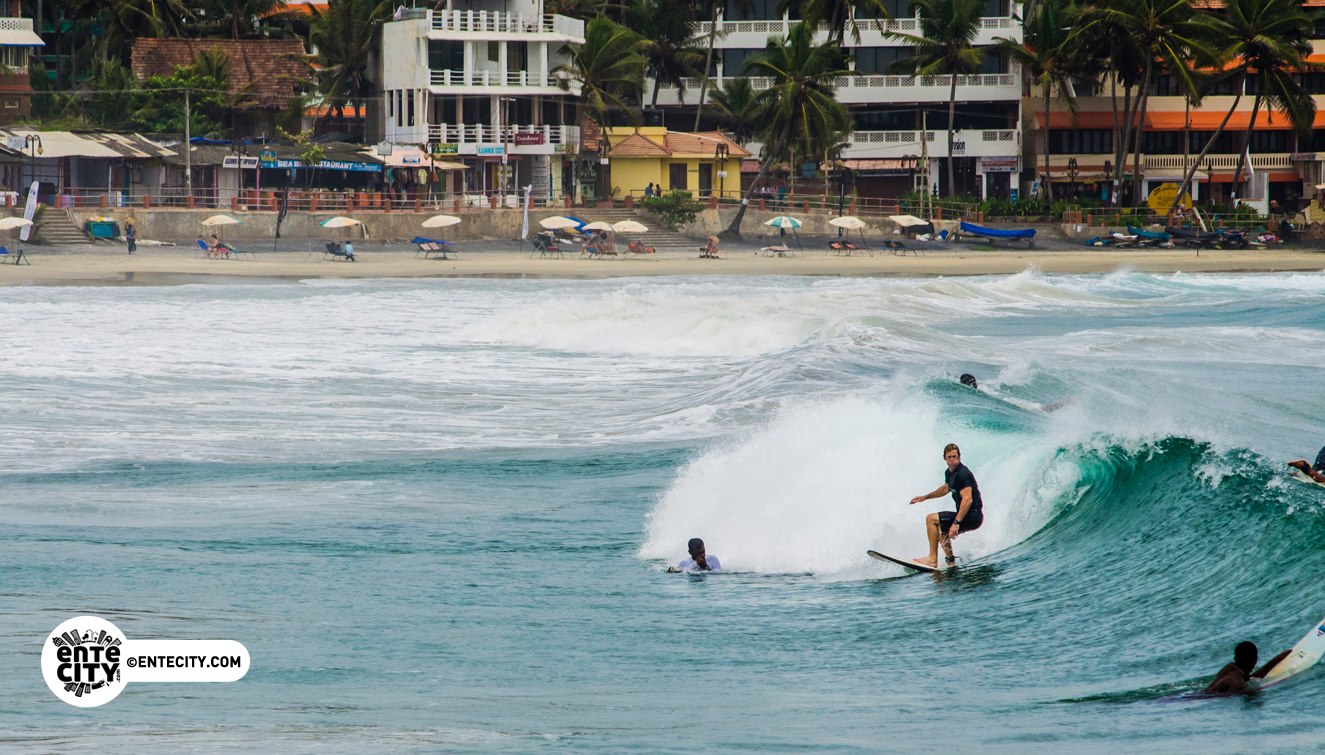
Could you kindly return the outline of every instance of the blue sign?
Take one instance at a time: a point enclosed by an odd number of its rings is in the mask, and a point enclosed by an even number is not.
[[[1019,200],[1019,189],[1016,187],[1011,187],[1009,190],[1009,200],[1015,202]]]
[[[382,165],[354,162],[322,160],[315,167],[320,169],[339,170],[354,172],[368,172],[372,173],[381,172]],[[301,160],[295,159],[280,159],[272,161],[264,161],[264,167],[283,169],[297,169],[305,167]]]
[[[477,148],[477,155],[501,155],[505,154],[505,145],[479,145]]]

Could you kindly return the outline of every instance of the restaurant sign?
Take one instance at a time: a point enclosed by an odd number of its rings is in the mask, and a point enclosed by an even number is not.
[[[545,141],[545,136],[543,132],[539,131],[535,132],[516,132],[514,138],[516,146],[533,145],[542,145]]]
[[[1017,158],[1013,157],[986,157],[981,159],[981,165],[985,173],[1006,172],[1010,173],[1017,171]]]
[[[322,160],[315,167],[319,169],[330,170],[337,170],[353,172],[381,172],[383,166],[376,164],[341,161]],[[305,167],[301,160],[295,159],[278,159],[269,163],[264,160],[264,167],[270,167],[280,169],[296,169]]]
[[[431,153],[434,155],[458,155],[458,143],[437,143],[432,145]]]

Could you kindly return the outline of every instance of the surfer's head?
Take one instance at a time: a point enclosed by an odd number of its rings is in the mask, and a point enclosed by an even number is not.
[[[960,384],[973,388],[978,388],[977,379],[971,374],[965,373],[960,376]]]
[[[944,458],[950,468],[954,469],[960,464],[961,454],[959,447],[954,443],[949,443],[944,448]]]
[[[1247,641],[1242,641],[1235,647],[1234,656],[1234,664],[1240,669],[1249,674],[1253,673],[1258,657],[1258,649],[1254,642]]]
[[[693,538],[688,541],[688,552],[693,557],[702,556],[705,552],[705,546],[704,541],[700,538]]]

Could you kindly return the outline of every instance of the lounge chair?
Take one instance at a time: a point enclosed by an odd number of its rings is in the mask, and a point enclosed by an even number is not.
[[[532,240],[533,251],[530,256],[532,257],[535,252],[541,257],[546,257],[555,256],[560,258],[564,258],[564,253],[561,247],[557,243],[557,239],[556,235],[547,231],[536,234]]]
[[[915,256],[919,256],[919,250],[915,247],[908,244],[906,240],[900,239],[887,239],[883,241],[884,247],[888,249],[890,255],[904,256],[908,252]]]
[[[30,264],[21,248],[13,252],[6,247],[0,245],[0,263],[7,262],[11,262],[16,265],[23,264]]]
[[[324,260],[329,257],[333,259],[341,259],[352,262],[355,261],[354,255],[346,253],[338,242],[326,242],[323,257]]]
[[[638,255],[649,254],[655,254],[656,250],[652,247],[647,245],[641,240],[630,240],[627,248],[629,253]]]

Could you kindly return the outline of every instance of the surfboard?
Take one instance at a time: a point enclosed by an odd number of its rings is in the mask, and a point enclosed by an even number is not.
[[[927,566],[905,558],[895,557],[872,550],[867,550],[867,555],[877,560],[888,562],[898,565],[908,569],[920,572],[935,573],[942,571],[942,569]]]
[[[1319,482],[1307,475],[1299,469],[1293,468],[1289,474],[1290,478],[1303,483],[1313,485],[1320,487],[1325,487],[1325,483]]]
[[[1325,618],[1321,618],[1292,649],[1289,654],[1264,677],[1260,685],[1262,689],[1278,684],[1297,674],[1307,670],[1317,664],[1325,653]]]

